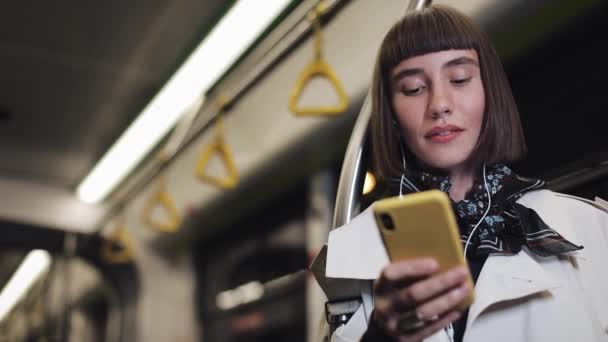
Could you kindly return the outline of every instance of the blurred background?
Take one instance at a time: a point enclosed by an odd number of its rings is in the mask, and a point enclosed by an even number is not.
[[[375,55],[386,30],[405,13],[409,0],[271,0],[91,1],[62,0],[49,2],[24,1],[5,3],[0,14],[0,307],[0,341],[316,341],[326,298],[308,268],[325,242],[333,221],[336,191],[349,138],[369,88]],[[490,36],[500,54],[519,105],[529,149],[529,157],[514,167],[520,174],[546,179],[551,189],[590,198],[608,198],[608,142],[603,125],[608,64],[603,49],[608,20],[608,2],[600,0],[447,0],[432,2],[451,5],[474,18]],[[359,187],[363,203],[371,203],[383,189],[370,172]],[[320,78],[310,74],[322,64]]]

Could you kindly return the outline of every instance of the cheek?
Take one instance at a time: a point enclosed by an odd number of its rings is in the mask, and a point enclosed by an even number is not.
[[[422,125],[424,118],[424,108],[421,109],[419,104],[414,99],[398,99],[393,101],[393,106],[398,123],[405,137],[406,142],[411,141],[411,137],[416,136]]]
[[[467,121],[467,126],[471,129],[475,130],[476,136],[478,136],[481,129],[482,124],[485,111],[485,99],[483,87],[481,85],[473,91],[472,96],[462,97],[468,100],[461,103],[462,113],[467,113],[466,117],[468,122]]]
[[[474,115],[473,119],[475,122],[478,131],[482,129],[481,128],[485,113],[485,98],[482,96],[480,100],[477,103],[475,108],[474,109],[474,113],[477,115]]]

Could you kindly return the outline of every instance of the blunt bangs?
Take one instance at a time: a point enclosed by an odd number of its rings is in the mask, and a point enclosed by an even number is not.
[[[468,21],[463,19],[459,13],[448,7],[440,6],[434,6],[408,14],[393,26],[384,39],[378,60],[383,67],[382,73],[386,76],[396,66],[405,59],[434,52],[457,49],[478,49],[481,44],[481,38],[477,29]]]

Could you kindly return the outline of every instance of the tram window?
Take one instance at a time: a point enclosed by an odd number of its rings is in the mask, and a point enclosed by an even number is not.
[[[62,257],[57,257],[44,250],[25,250],[13,247],[3,249],[0,255],[0,336],[8,341],[42,341],[58,339],[68,341],[104,341],[107,336],[110,301],[105,290],[82,293],[79,288],[64,283],[71,278],[66,276],[66,264],[72,274],[78,274],[79,278],[91,281],[101,281],[98,271],[90,265],[78,259],[69,260],[67,264]]]
[[[520,111],[529,151],[527,159],[518,166],[522,173],[549,179],[608,159],[608,142],[605,138],[605,127],[597,124],[605,115],[604,102],[606,86],[604,81],[608,73],[608,65],[601,50],[602,45],[597,43],[604,40],[608,18],[608,6],[604,5],[576,19],[566,27],[552,33],[525,53],[505,65]]]
[[[308,260],[305,248],[305,238],[304,221],[306,210],[306,187],[298,186],[263,208],[222,230],[221,234],[199,244],[195,251],[195,269],[197,273],[197,286],[198,308],[203,332],[202,341],[296,341],[303,340],[306,334],[305,309],[305,288]]]

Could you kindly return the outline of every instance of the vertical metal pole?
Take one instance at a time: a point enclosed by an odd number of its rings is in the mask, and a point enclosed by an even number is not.
[[[329,170],[323,170],[313,175],[309,182],[309,206],[305,221],[306,229],[306,238],[307,252],[310,257],[316,256],[327,241],[332,222],[332,212],[336,179],[337,177]],[[307,321],[307,342],[319,341],[321,334],[320,328],[322,320],[324,320],[324,304],[327,300],[326,296],[314,277],[307,277],[306,292]]]
[[[365,174],[366,170],[362,158],[364,154],[368,128],[372,112],[371,103],[371,90],[367,95],[352,132],[345,155],[339,180],[334,211],[333,228],[339,227],[349,222],[360,210],[360,201]],[[408,4],[407,11],[420,10],[431,4],[431,0],[411,0]],[[331,341],[331,336],[336,327],[330,326],[326,339]]]
[[[71,233],[66,233],[64,237],[62,268],[62,289],[61,296],[62,294],[61,320],[58,332],[58,341],[68,341],[70,337],[72,309],[73,304],[72,301],[72,271],[74,258],[76,253],[77,243],[76,235]]]
[[[421,10],[426,7],[430,5],[432,1],[430,0],[413,0],[409,2],[407,9],[407,11],[416,10]]]
[[[362,187],[365,171],[362,161],[363,151],[367,135],[367,130],[371,114],[371,90],[367,95],[352,132],[346,152],[342,167],[336,196],[336,200],[334,212],[333,228],[341,226],[349,222],[359,211],[359,207]]]
[[[371,113],[371,90],[367,95],[352,132],[346,152],[339,181],[334,212],[333,228],[336,228],[345,224],[361,210],[359,209],[362,186],[366,171],[362,161]],[[431,4],[432,0],[413,0],[408,3],[407,11],[420,10]]]

